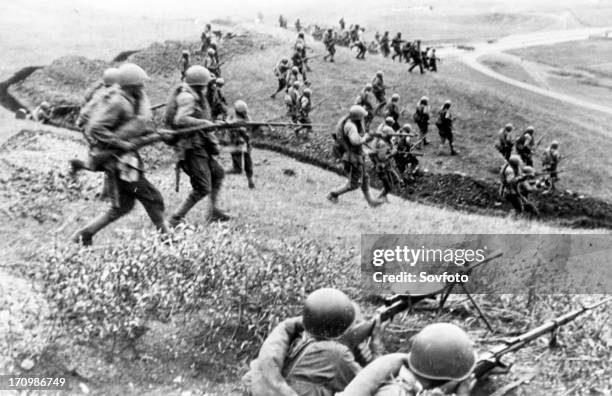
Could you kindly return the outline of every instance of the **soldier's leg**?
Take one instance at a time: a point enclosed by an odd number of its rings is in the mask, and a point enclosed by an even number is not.
[[[81,242],[83,245],[88,246],[92,244],[92,240],[94,235],[105,227],[126,214],[130,212],[134,205],[135,199],[129,184],[122,181],[115,181],[117,184],[117,197],[113,201],[110,208],[104,213],[93,220],[73,235],[72,240],[77,243]]]
[[[346,185],[337,190],[331,191],[327,198],[331,201],[335,203],[338,201],[339,196],[351,191],[356,190],[359,186],[361,176],[358,170],[355,166],[350,164],[351,163],[345,162],[344,166],[348,181]]]
[[[177,225],[196,204],[207,195],[211,193],[212,188],[210,170],[208,166],[208,156],[196,153],[192,150],[188,150],[185,156],[185,160],[181,162],[182,168],[190,178],[190,182],[192,186],[192,190],[189,195],[185,200],[173,214],[170,218],[169,225],[173,227]]]
[[[251,150],[249,147],[247,150],[243,155],[245,172],[247,177],[248,183],[249,188],[253,189],[255,186],[253,178],[253,166],[251,154]]]
[[[167,228],[164,219],[164,213],[165,207],[163,198],[159,190],[155,187],[142,175],[136,183],[133,183],[133,194],[138,201],[142,204],[151,220],[158,230],[162,233],[167,233]]]
[[[241,174],[243,169],[242,164],[242,152],[240,151],[236,151],[231,153],[232,165],[233,170],[229,173],[236,174]]]
[[[214,157],[210,157],[208,163],[208,167],[210,174],[211,187],[210,198],[210,208],[208,216],[208,221],[226,221],[231,218],[218,207],[218,202],[222,185],[224,178],[224,172],[223,168]]]
[[[364,196],[368,204],[372,207],[376,207],[382,204],[383,202],[379,200],[376,200],[371,197],[370,190],[370,178],[368,173],[364,165],[360,165],[358,173],[360,173],[360,179],[361,189]]]

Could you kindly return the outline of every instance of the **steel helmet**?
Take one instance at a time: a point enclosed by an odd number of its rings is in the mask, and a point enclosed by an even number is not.
[[[188,68],[185,73],[185,81],[188,85],[199,86],[204,86],[208,84],[212,79],[211,74],[204,66],[198,65],[193,65]]]
[[[215,79],[215,83],[219,86],[223,86],[224,84],[224,79],[220,77]]]
[[[298,81],[294,81],[292,85],[294,87],[292,88],[299,89],[301,85],[302,84]]]
[[[531,125],[526,128],[525,133],[528,133],[533,134],[534,132],[534,127]]]
[[[509,132],[513,130],[514,129],[513,124],[509,123],[505,125],[504,129]]]
[[[406,133],[410,133],[412,132],[412,128],[410,124],[404,124],[401,129],[403,131],[408,132]]]
[[[396,122],[395,121],[392,116],[391,118],[390,116],[385,118],[385,123],[388,125],[392,125]]]
[[[307,96],[310,96],[312,94],[312,90],[310,88],[306,88],[303,90],[303,94]]]
[[[44,110],[48,110],[51,106],[50,105],[47,101],[43,101],[42,103],[41,101],[40,108]]]
[[[208,48],[207,53],[209,55],[213,55],[215,54],[215,50],[212,48]]]
[[[315,337],[320,338],[332,339],[341,336],[353,323],[356,316],[355,307],[352,301],[346,294],[339,290],[331,288],[322,288],[313,292],[308,296],[304,305],[302,316],[304,328]]]
[[[384,76],[383,75],[383,72],[384,71],[380,70],[376,72],[376,75],[380,77]]]
[[[299,42],[296,46],[297,49],[299,50],[303,50],[303,45],[300,43]]]
[[[448,100],[444,102],[444,107],[450,107],[452,104],[451,100]]]
[[[391,98],[392,102],[393,100],[394,102],[399,101],[400,97],[400,95],[396,93],[394,93]]]
[[[470,375],[476,364],[476,354],[472,342],[466,332],[457,326],[449,323],[436,323],[425,327],[414,337],[408,361],[409,368],[417,375],[428,379],[450,381],[454,380],[461,381]]]
[[[366,90],[364,91],[371,91],[373,88],[372,84],[368,83],[369,84],[366,84],[364,89]]]
[[[365,118],[367,114],[367,112],[362,106],[356,105],[351,106],[351,107],[349,111],[349,115],[351,119],[354,119],[361,120]]]
[[[304,33],[303,32],[299,32],[298,35],[298,37],[303,38],[304,38]]]
[[[183,50],[182,53],[184,55],[189,55],[189,51],[187,50]]]
[[[293,66],[291,70],[293,74],[297,74],[299,72],[299,68],[297,66]]]
[[[286,106],[291,106],[293,105],[293,101],[291,97],[292,96],[286,95],[284,97],[284,102]]]
[[[550,148],[558,148],[559,144],[560,143],[556,140],[554,140],[555,141],[552,141],[550,146],[552,147]]]
[[[242,100],[237,100],[234,104],[234,109],[236,113],[247,114],[248,110],[248,108],[247,103]]]
[[[524,167],[523,168],[523,173],[528,176],[536,174],[535,173],[535,171],[533,167],[531,166],[526,166]]]
[[[392,134],[394,133],[394,131],[392,127],[388,125],[386,125],[382,128],[381,133],[382,131],[383,135]]]
[[[508,162],[511,166],[516,167],[520,165],[522,161],[521,160],[520,156],[516,155],[511,155],[508,160]]]
[[[420,103],[424,104],[428,104],[429,98],[427,96],[423,96],[422,98],[421,96]]]
[[[288,63],[289,61],[289,59],[285,57],[284,57],[282,58],[281,59],[281,63]]]
[[[106,68],[108,69],[104,70],[102,79],[104,85],[109,86],[116,84],[119,82],[119,77],[120,71],[116,68]]]
[[[125,63],[118,68],[119,72],[119,83],[122,87],[129,86],[140,86],[144,84],[144,82],[150,79],[144,70],[139,66],[133,63]]]

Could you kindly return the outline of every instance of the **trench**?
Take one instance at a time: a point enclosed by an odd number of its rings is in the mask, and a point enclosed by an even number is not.
[[[15,112],[21,108],[28,108],[24,104],[12,95],[10,94],[9,89],[11,85],[18,83],[24,80],[28,77],[34,72],[43,66],[29,66],[21,69],[8,79],[0,83],[0,105],[10,111]]]

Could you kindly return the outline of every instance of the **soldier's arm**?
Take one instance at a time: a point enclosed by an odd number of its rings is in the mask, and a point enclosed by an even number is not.
[[[207,120],[199,119],[192,116],[195,109],[196,102],[194,97],[190,93],[186,92],[183,92],[178,95],[176,99],[177,103],[177,109],[174,121],[177,126],[184,127],[203,125],[213,125],[213,123]]]
[[[370,139],[370,135],[367,134],[363,136],[360,136],[358,131],[356,127],[353,125],[349,125],[348,122],[346,126],[345,124],[345,132],[349,140],[352,145],[357,146],[361,145],[366,142]]]
[[[118,120],[125,116],[127,106],[130,106],[126,99],[118,95],[114,95],[98,107],[93,115],[89,123],[89,135],[97,142],[116,148],[123,149],[127,149],[130,144],[129,142],[121,138],[111,129],[115,127]]]

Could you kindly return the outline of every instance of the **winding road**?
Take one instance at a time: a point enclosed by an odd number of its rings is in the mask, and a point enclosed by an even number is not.
[[[612,31],[612,27],[603,27],[599,28],[584,28],[550,31],[545,31],[527,34],[508,36],[493,42],[475,43],[472,50],[453,48],[440,49],[440,54],[450,57],[457,57],[468,66],[481,73],[497,80],[516,87],[579,107],[607,114],[612,116],[612,108],[554,91],[549,90],[511,78],[495,71],[478,61],[482,56],[498,54],[505,51],[533,46],[550,45],[566,42],[585,40],[593,36],[603,36]]]

